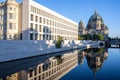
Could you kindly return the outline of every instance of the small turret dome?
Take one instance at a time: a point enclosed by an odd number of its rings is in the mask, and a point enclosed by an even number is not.
[[[84,23],[81,19],[79,23],[79,28],[82,29],[84,29]]]

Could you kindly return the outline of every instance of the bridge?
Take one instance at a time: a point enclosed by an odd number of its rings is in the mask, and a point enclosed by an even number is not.
[[[120,47],[120,39],[110,39],[109,42],[109,47]]]

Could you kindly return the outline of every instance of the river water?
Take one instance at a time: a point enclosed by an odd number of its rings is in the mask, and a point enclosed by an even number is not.
[[[90,49],[80,50],[66,51],[68,52],[55,53],[47,55],[40,56],[26,59],[20,60],[4,63],[0,63],[0,80],[120,80],[120,49],[118,48],[109,48],[111,49],[105,48],[92,48]]]

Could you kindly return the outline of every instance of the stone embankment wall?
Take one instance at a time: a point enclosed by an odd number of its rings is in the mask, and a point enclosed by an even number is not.
[[[34,41],[22,40],[23,41],[19,40],[1,40],[0,43],[0,62],[4,62],[13,60],[20,59],[24,58],[31,57],[39,55],[48,54],[56,52],[64,51],[74,49],[80,48],[84,48],[89,45],[94,45],[98,44],[97,42],[85,41],[75,41],[71,40],[73,41],[66,40],[62,43],[62,47],[60,48],[56,48],[55,44],[56,42],[57,41],[49,40]]]

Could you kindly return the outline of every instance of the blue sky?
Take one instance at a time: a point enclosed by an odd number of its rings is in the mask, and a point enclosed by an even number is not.
[[[51,9],[68,18],[73,20],[74,21],[78,23],[81,20],[83,20],[86,26],[87,24],[87,23],[91,15],[93,15],[95,10],[101,15],[103,19],[105,24],[108,26],[109,30],[109,35],[113,37],[116,36],[120,36],[120,9],[119,10],[120,6],[120,0],[33,0],[41,4],[42,5],[47,7]],[[21,0],[16,0],[19,1],[23,1]],[[6,0],[1,0],[4,1]]]

